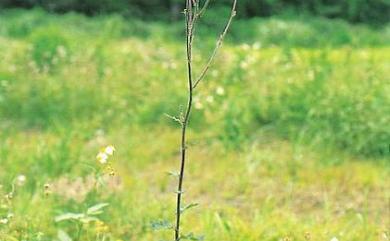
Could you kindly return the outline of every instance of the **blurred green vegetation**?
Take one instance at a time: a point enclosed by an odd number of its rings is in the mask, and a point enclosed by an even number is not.
[[[389,20],[390,3],[385,0],[296,0],[241,0],[238,6],[239,17],[245,18],[252,17],[261,17],[270,16],[283,13],[295,13],[294,15],[303,13],[333,18],[340,18],[355,22],[364,22],[376,24],[386,24]],[[110,12],[118,12],[126,16],[139,17],[150,19],[177,19],[181,11],[184,7],[184,1],[180,0],[118,0],[114,1],[108,0],[59,0],[55,1],[49,0],[4,0],[0,2],[0,7],[42,7],[48,10],[60,12],[76,11],[90,14],[98,14]],[[214,8],[225,10],[231,4],[230,0],[211,1]],[[200,3],[206,2],[204,0]]]
[[[388,155],[388,143],[390,139],[389,120],[389,90],[384,78],[389,74],[387,69],[389,31],[387,27],[380,31],[364,26],[351,26],[343,22],[315,19],[311,21],[274,19],[235,23],[229,42],[240,44],[235,47],[227,47],[223,53],[224,57],[215,65],[214,74],[206,84],[201,102],[205,102],[207,95],[214,96],[213,89],[215,84],[224,86],[229,94],[220,104],[218,97],[210,108],[216,108],[208,120],[201,114],[192,121],[192,127],[201,126],[207,122],[221,128],[220,135],[237,146],[241,145],[241,136],[248,136],[254,129],[271,128],[284,137],[292,139],[301,138],[357,153],[371,155]],[[161,119],[165,113],[173,113],[185,97],[180,90],[184,83],[174,77],[184,73],[184,65],[179,61],[182,51],[178,44],[180,32],[177,27],[156,23],[147,25],[135,20],[127,22],[120,16],[104,17],[90,19],[74,14],[64,16],[48,15],[41,11],[28,12],[12,11],[1,14],[2,51],[3,66],[0,76],[9,86],[3,88],[0,109],[2,116],[23,122],[26,126],[51,127],[59,123],[70,124],[83,118],[101,123],[117,121],[123,121],[153,124]],[[202,54],[197,56],[196,63],[200,65],[204,62],[205,53],[213,46],[213,36],[207,28],[199,33],[200,43],[197,47]],[[250,31],[240,26],[244,24],[258,26],[258,32],[254,28]],[[18,47],[7,48],[8,39],[16,39],[9,42]],[[10,72],[9,65],[19,69]],[[144,68],[150,69],[147,73],[142,72]],[[222,108],[223,104],[230,108]]]
[[[190,156],[186,200],[200,200],[201,210],[184,217],[184,229],[204,233],[207,239],[229,241],[281,240],[286,237],[302,241],[308,232],[314,240],[331,240],[334,236],[344,241],[375,240],[389,233],[388,211],[390,159],[389,153],[390,131],[390,87],[388,83],[390,54],[390,29],[388,24],[376,29],[365,25],[352,25],[344,21],[304,16],[280,16],[236,21],[209,75],[199,87],[194,106],[195,110],[190,123]],[[179,115],[186,98],[186,87],[182,23],[148,22],[137,19],[126,19],[120,15],[86,16],[74,13],[58,15],[35,10],[2,10],[0,17],[0,196],[8,192],[15,177],[23,173],[27,178],[26,186],[18,187],[11,207],[16,217],[6,225],[0,224],[0,240],[56,240],[58,230],[64,230],[75,239],[77,229],[70,223],[54,223],[54,217],[67,211],[80,212],[99,202],[107,202],[111,205],[100,217],[109,227],[106,240],[128,240],[147,241],[172,237],[170,232],[152,233],[149,222],[162,218],[171,219],[173,215],[173,181],[163,173],[177,169],[179,126],[164,114]],[[114,143],[118,151],[115,155],[115,166],[122,181],[97,190],[88,189],[92,169],[97,168],[95,157],[101,146]],[[199,72],[223,25],[216,11],[207,15],[197,33],[194,60],[195,71]],[[93,224],[86,224],[82,240],[101,240],[102,235]],[[52,195],[44,196],[44,183],[53,183]],[[8,214],[1,204],[0,219]]]

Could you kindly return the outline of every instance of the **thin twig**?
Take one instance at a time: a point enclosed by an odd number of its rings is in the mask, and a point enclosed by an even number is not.
[[[208,7],[208,6],[211,1],[212,0],[207,0],[204,4],[203,6],[198,12],[195,16],[196,19],[200,18],[204,13]]]
[[[185,18],[186,20],[186,46],[187,66],[188,96],[187,106],[183,116],[179,119],[175,117],[171,118],[177,121],[180,120],[181,124],[181,155],[179,176],[178,185],[176,192],[177,193],[176,214],[176,221],[174,231],[174,240],[178,241],[183,238],[180,232],[180,224],[182,209],[182,204],[183,184],[186,160],[186,153],[187,145],[186,134],[193,103],[193,93],[196,86],[206,73],[210,66],[219,48],[222,44],[222,42],[231,24],[232,20],[236,13],[236,8],[237,0],[233,0],[233,3],[231,15],[221,35],[217,42],[217,44],[207,64],[200,77],[195,83],[193,80],[192,53],[195,27],[196,21],[204,12],[211,0],[207,0],[201,9],[199,9],[199,4],[198,0],[186,0]]]
[[[210,57],[209,58],[207,63],[201,72],[201,73],[194,83],[193,88],[195,89],[203,78],[204,78],[212,64],[217,54],[219,49],[222,45],[224,38],[228,30],[229,29],[233,19],[236,15],[236,12],[237,0],[234,0],[232,6],[231,14],[226,24],[224,29],[220,35],[219,39],[217,40],[216,45]]]
[[[192,69],[192,48],[194,15],[192,7],[193,7],[191,0],[186,0],[186,47],[187,59],[188,97],[188,101],[187,106],[182,124],[181,139],[181,165],[180,169],[178,185],[177,194],[176,219],[175,234],[175,241],[179,241],[181,237],[180,234],[181,204],[183,189],[183,184],[184,174],[186,159],[186,132],[190,114],[192,107],[193,92]]]

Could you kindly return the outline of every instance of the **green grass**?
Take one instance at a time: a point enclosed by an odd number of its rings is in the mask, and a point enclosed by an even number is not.
[[[200,206],[184,214],[184,230],[204,234],[207,240],[239,241],[280,240],[288,236],[295,240],[304,240],[305,233],[310,233],[312,240],[330,240],[333,236],[341,240],[388,240],[390,229],[388,203],[389,198],[390,88],[388,84],[390,53],[388,26],[376,30],[365,26],[353,26],[337,20],[276,17],[237,22],[213,69],[201,87],[195,102],[196,109],[190,123],[190,152],[185,201],[198,201]],[[10,191],[12,180],[21,173],[27,177],[26,185],[16,188],[15,196],[10,204],[1,199],[0,220],[10,212],[15,215],[8,224],[0,224],[0,240],[56,240],[58,230],[65,230],[75,241],[77,226],[71,222],[54,223],[54,218],[65,212],[80,212],[97,203],[106,202],[110,205],[100,217],[109,228],[105,231],[95,223],[86,224],[80,240],[115,240],[171,240],[172,232],[153,232],[149,225],[153,220],[173,219],[175,179],[165,174],[178,168],[179,127],[164,114],[177,115],[185,101],[185,68],[181,26],[162,23],[148,23],[111,16],[88,18],[75,14],[51,15],[39,10],[25,11],[2,11],[0,19],[0,192],[2,196]],[[104,188],[91,189],[92,168],[98,168],[95,157],[100,148],[112,143],[118,148],[113,161],[120,180],[113,178]],[[196,66],[202,65],[212,45],[214,27],[211,14],[204,22],[206,29],[199,31],[194,62]],[[45,196],[44,183],[52,184],[51,195]],[[245,30],[245,26],[252,26],[253,31]]]

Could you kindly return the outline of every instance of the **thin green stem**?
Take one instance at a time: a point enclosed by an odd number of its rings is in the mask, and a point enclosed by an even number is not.
[[[180,241],[180,232],[181,210],[181,206],[183,190],[183,185],[184,175],[186,160],[186,151],[187,145],[186,136],[188,123],[192,107],[193,95],[192,70],[192,50],[193,28],[193,19],[194,21],[193,10],[191,0],[186,0],[186,44],[187,66],[188,94],[188,99],[184,117],[182,122],[181,137],[181,161],[179,179],[177,193],[176,217],[175,236],[175,241]]]
[[[181,240],[180,224],[181,226],[182,203],[183,185],[187,155],[187,130],[193,103],[193,93],[196,86],[203,78],[210,66],[216,54],[218,49],[222,44],[223,39],[227,32],[236,13],[236,8],[237,0],[233,0],[233,3],[231,15],[220,37],[217,42],[217,46],[213,52],[205,68],[202,72],[200,77],[194,83],[193,78],[192,54],[194,33],[196,21],[203,14],[211,0],[207,0],[202,8],[200,10],[198,0],[186,0],[185,18],[186,20],[186,45],[187,67],[187,79],[188,85],[187,98],[187,105],[182,119],[181,117],[181,149],[180,170],[177,190],[176,213],[176,221],[174,231],[174,240],[177,241]]]
[[[233,0],[233,2],[230,16],[221,34],[216,43],[216,45],[206,64],[201,72],[199,76],[194,83],[193,88],[196,88],[198,85],[206,75],[212,64],[218,52],[218,51],[222,45],[224,39],[230,27],[234,17],[236,16],[236,12],[237,0]]]

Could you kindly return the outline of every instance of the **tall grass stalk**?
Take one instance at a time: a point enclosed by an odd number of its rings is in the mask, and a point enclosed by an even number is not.
[[[222,45],[223,40],[229,28],[236,13],[237,0],[233,0],[231,13],[224,29],[216,43],[215,48],[198,78],[196,78],[194,82],[193,73],[192,56],[193,48],[194,32],[196,24],[199,19],[208,7],[210,0],[207,0],[200,9],[199,0],[186,0],[185,18],[186,28],[186,45],[187,67],[187,73],[188,89],[187,94],[188,100],[186,109],[184,113],[180,118],[181,128],[181,154],[179,178],[177,191],[176,214],[176,220],[174,232],[175,241],[179,241],[181,238],[180,226],[181,222],[181,215],[183,211],[182,204],[183,185],[185,170],[187,143],[187,130],[193,103],[193,97],[195,89],[205,76],[210,68],[216,55],[217,55],[218,50]]]

